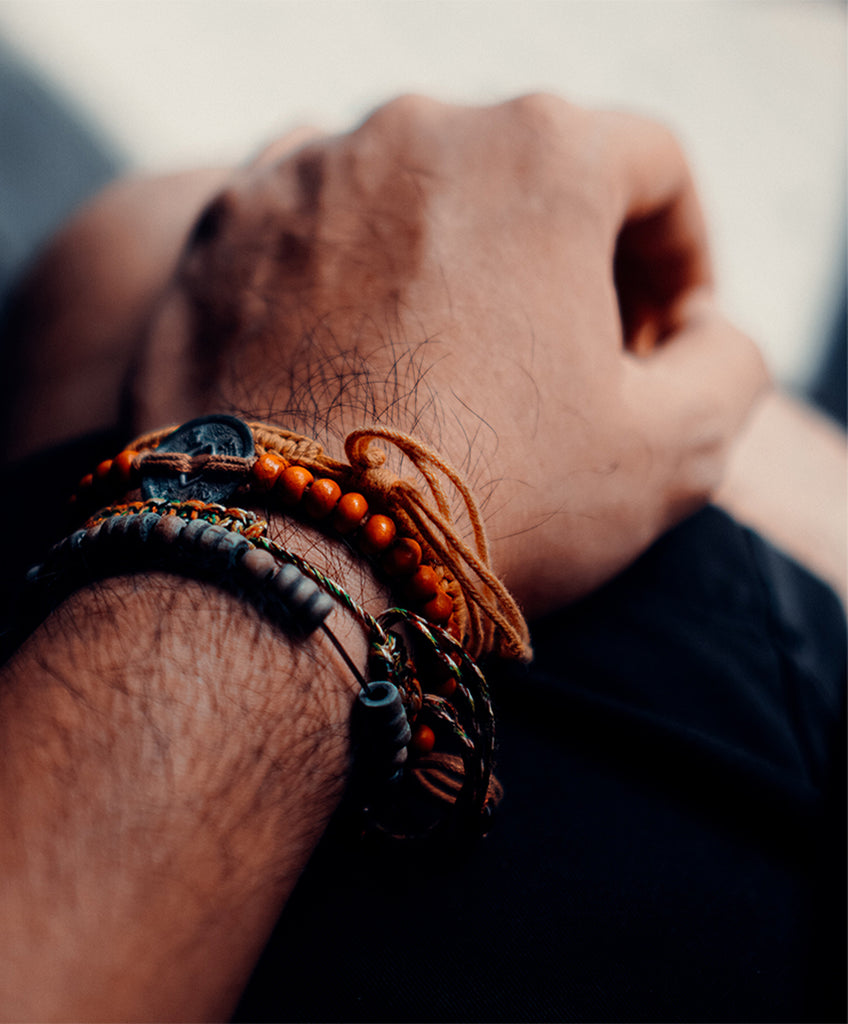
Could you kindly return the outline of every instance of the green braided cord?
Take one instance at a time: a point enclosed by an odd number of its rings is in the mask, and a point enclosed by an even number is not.
[[[448,669],[469,705],[472,716],[476,716],[476,705],[474,696],[464,681],[464,671],[471,672],[475,678],[487,720],[493,719],[493,711],[485,678],[478,666],[451,634],[408,610],[398,607],[393,607],[380,615],[379,620],[381,624],[398,619],[405,621],[415,628],[420,635],[426,640],[441,663]],[[445,644],[461,658],[459,666],[444,649]]]
[[[151,512],[163,515],[175,515],[184,519],[199,518],[214,525],[221,525],[233,532],[241,534],[250,527],[259,526],[264,531],[267,527],[267,522],[256,514],[247,510],[210,503],[199,505],[193,505],[175,500],[151,499],[143,502],[135,502],[106,507],[89,519],[88,524],[94,526],[114,516],[140,515]]]
[[[472,752],[476,750],[475,744],[466,731],[448,709],[453,710],[452,706],[447,700],[434,694],[426,694],[424,698],[424,705],[432,715],[448,725],[454,736],[467,748]]]
[[[485,681],[476,664],[464,650],[457,640],[445,629],[402,607],[392,607],[379,615],[379,622],[384,626],[399,620],[407,623],[427,642],[432,652],[458,684],[462,678],[462,663],[468,668],[473,668],[475,673],[485,685]],[[458,655],[461,664],[457,663],[451,655]]]
[[[402,643],[397,634],[389,632],[380,637],[372,636],[369,661],[378,667],[371,672],[372,678],[379,678],[383,677],[389,680],[395,679],[401,670],[401,651]]]
[[[466,703],[464,715],[459,705],[429,693],[423,698],[427,712],[446,725],[462,745],[465,780],[455,804],[457,811],[463,804],[479,813],[483,811],[488,794],[494,749],[494,715],[485,678],[474,660],[448,632],[404,608],[391,608],[379,617],[380,623],[385,626],[400,620],[412,627],[427,643],[440,661],[457,681],[456,692]],[[460,714],[471,725],[473,735],[469,735],[464,723],[460,721]],[[482,706],[482,716],[477,713],[477,700]],[[469,684],[473,680],[475,684],[476,698]],[[458,664],[452,655],[460,659]]]

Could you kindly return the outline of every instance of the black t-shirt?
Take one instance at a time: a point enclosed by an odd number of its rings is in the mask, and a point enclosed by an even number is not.
[[[395,846],[356,844],[330,832],[300,881],[237,1012],[237,1019],[313,1021],[844,1021],[844,806],[845,618],[830,589],[719,511],[710,507],[668,534],[620,578],[582,602],[534,625],[535,660],[531,668],[496,667],[490,675],[498,718],[497,773],[506,791],[489,835],[467,849],[418,852]]]

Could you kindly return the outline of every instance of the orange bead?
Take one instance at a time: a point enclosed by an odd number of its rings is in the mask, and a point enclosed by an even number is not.
[[[336,530],[343,534],[349,533],[357,528],[368,511],[368,504],[364,496],[356,492],[350,492],[342,495],[333,513],[333,524]]]
[[[95,480],[98,482],[104,482],[108,477],[112,467],[112,459],[108,459],[101,462],[96,468],[94,475]]]
[[[303,496],[305,490],[314,480],[312,473],[303,467],[295,466],[290,466],[280,474],[277,480],[275,490],[284,505],[292,506],[297,505]]]
[[[369,518],[363,529],[360,541],[361,546],[364,552],[371,555],[376,554],[387,549],[393,543],[396,533],[396,527],[394,522],[390,517],[380,514],[375,514]]]
[[[435,572],[430,566],[421,566],[409,580],[406,586],[407,595],[412,599],[418,601],[427,601],[439,594],[439,581]]]
[[[253,484],[259,489],[265,491],[270,491],[283,471],[288,467],[288,463],[275,451],[266,451],[255,460],[252,469]]]
[[[433,687],[433,692],[444,698],[448,698],[452,696],[456,690],[457,682],[453,676],[449,676],[443,681]]]
[[[420,566],[422,554],[420,545],[413,538],[401,537],[384,555],[382,561],[385,571],[390,575],[412,575]]]
[[[131,482],[135,474],[133,462],[138,453],[134,450],[130,449],[125,449],[118,454],[112,461],[110,477],[118,484],[122,484],[126,485]]]
[[[110,483],[114,483],[117,487],[129,487],[135,478],[135,470],[133,466],[133,462],[138,453],[130,449],[124,449],[124,452],[119,452],[112,461],[112,468],[109,474]]]
[[[303,507],[310,516],[317,519],[322,519],[328,516],[333,510],[341,497],[341,489],[336,482],[328,478],[318,478],[311,486],[305,495],[303,501]]]
[[[93,481],[94,479],[92,474],[86,474],[80,481],[78,487],[78,491],[85,491],[89,489],[93,486]]]
[[[439,590],[437,594],[423,605],[421,611],[422,615],[430,621],[438,625],[444,625],[449,620],[453,610],[453,602],[449,595],[443,590]]]
[[[435,745],[435,735],[433,730],[428,726],[424,724],[419,724],[414,727],[412,734],[411,745],[415,752],[420,755],[425,755],[430,753],[433,749]]]

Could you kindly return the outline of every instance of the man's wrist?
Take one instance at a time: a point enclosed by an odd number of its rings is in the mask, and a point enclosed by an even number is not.
[[[342,794],[348,767],[348,721],[357,683],[322,631],[302,641],[286,635],[242,600],[208,584],[164,574],[143,574],[106,581],[76,593],[41,626],[4,669],[2,797],[14,839],[6,845],[2,873],[8,882],[2,914],[21,935],[2,987],[11,994],[46,990],[40,979],[26,974],[39,959],[26,953],[40,946],[42,960],[61,975],[66,1000],[57,1011],[90,1019],[99,1013],[117,1019],[139,1008],[149,1017],[226,1013],[279,911]],[[319,560],[362,599],[374,602],[376,586],[340,552],[329,555],[316,532],[286,523],[286,541],[303,556]],[[359,624],[341,610],[330,613],[331,625],[355,661],[364,665],[366,646]],[[106,1006],[102,992],[119,947],[125,963],[134,963]],[[18,1016],[50,1016],[56,1006],[27,1004],[24,993]],[[133,951],[119,944],[120,921],[136,921]],[[216,978],[201,978],[210,956],[231,965]],[[53,920],[56,933],[46,943],[37,922]],[[156,977],[156,1002],[145,1002]]]
[[[198,774],[227,769],[216,742],[242,720],[247,734],[261,720],[271,760],[280,757],[276,735],[283,746],[326,728],[335,733],[345,724],[358,687],[347,665],[320,629],[306,637],[289,633],[252,606],[248,591],[236,596],[226,587],[190,578],[190,565],[179,575],[157,570],[101,580],[74,593],[46,620],[12,661],[9,670],[19,675],[18,662],[35,660],[41,673],[91,708],[109,704],[109,711],[119,711],[114,702],[121,696],[127,716],[139,715],[172,751],[169,732],[201,745],[207,741],[218,756],[192,767]],[[367,562],[356,558],[341,544],[298,522],[273,516],[268,535],[336,581],[357,600],[377,612],[386,602]],[[363,627],[338,603],[326,620],[354,663],[365,669],[368,648]]]

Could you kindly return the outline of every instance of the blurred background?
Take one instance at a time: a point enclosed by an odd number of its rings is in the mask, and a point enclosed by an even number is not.
[[[664,120],[680,135],[690,155],[708,212],[722,298],[731,316],[760,343],[775,374],[789,385],[807,385],[837,325],[845,284],[846,154],[846,4],[828,0],[374,0],[0,0],[0,235],[13,255],[10,274],[72,205],[103,180],[122,170],[154,171],[204,163],[243,160],[276,133],[303,121],[330,129],[345,127],[397,92],[422,91],[450,101],[486,102],[529,90],[552,90],[580,103],[632,109]],[[57,133],[68,129],[50,120],[49,94],[55,92],[98,142],[96,155],[84,154],[70,136],[55,156]],[[32,140],[40,133],[54,141],[52,151]],[[92,161],[77,177],[71,164]]]

